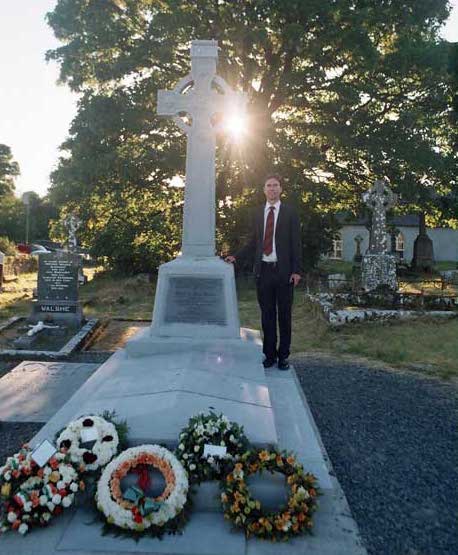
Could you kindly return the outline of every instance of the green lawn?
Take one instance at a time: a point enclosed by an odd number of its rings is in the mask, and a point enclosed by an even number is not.
[[[333,354],[360,356],[444,378],[458,377],[458,321],[422,320],[409,322],[357,324],[336,329],[331,329],[320,315],[312,313],[305,301],[303,289],[298,288],[295,293],[293,325],[292,353],[316,351]],[[80,289],[80,297],[84,305],[85,316],[150,319],[153,307],[155,283],[150,283],[146,276],[118,277],[111,274],[101,273]],[[14,292],[0,294],[0,322],[14,315],[27,315],[30,310],[31,293],[36,281],[36,275],[27,274],[14,284]],[[241,326],[260,329],[260,316],[253,279],[244,277],[237,282]]]

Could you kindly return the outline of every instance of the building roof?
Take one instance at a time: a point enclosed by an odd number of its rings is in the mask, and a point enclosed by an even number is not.
[[[387,217],[387,224],[399,227],[419,227],[419,214],[407,214],[405,215],[396,215]],[[366,226],[369,222],[369,216],[356,217],[349,213],[344,212],[336,214],[336,219],[341,225]]]

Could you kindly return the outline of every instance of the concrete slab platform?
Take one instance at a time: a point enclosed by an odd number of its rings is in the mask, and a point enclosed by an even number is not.
[[[238,367],[238,372],[247,374],[247,379],[226,371],[224,361],[219,365],[207,365],[207,354],[200,351],[200,358],[193,351],[147,357],[132,358],[122,349],[110,357],[43,429],[38,436],[38,441],[51,437],[70,420],[84,414],[99,414],[106,410],[115,410],[119,417],[128,419],[130,432],[129,437],[132,445],[148,442],[164,443],[172,447],[176,444],[179,433],[190,417],[200,411],[213,410],[224,413],[231,419],[243,425],[252,442],[258,445],[277,444],[277,437],[265,374],[260,359],[255,363],[249,361]]]
[[[0,420],[15,422],[47,422],[86,381],[98,368],[99,364],[55,362],[24,361],[0,379]]]
[[[0,538],[0,552],[12,552],[22,555],[32,552],[37,555],[55,555],[67,553],[71,555],[98,555],[140,553],[199,555],[297,555],[305,553],[324,555],[367,555],[361,542],[356,524],[352,516],[343,492],[332,470],[306,401],[293,370],[283,372],[273,369],[267,373],[266,379],[275,416],[275,422],[280,448],[295,451],[304,468],[317,476],[322,494],[314,520],[313,535],[291,541],[284,544],[264,542],[253,539],[246,541],[242,533],[233,531],[228,523],[222,517],[218,499],[218,488],[216,483],[206,483],[198,490],[191,519],[182,536],[169,537],[161,541],[144,538],[139,542],[100,535],[100,523],[89,524],[91,519],[87,508],[77,508],[56,520],[49,529],[37,530],[23,538],[11,533]],[[281,489],[275,476],[270,484],[259,479],[253,490],[268,497],[278,496]],[[106,379],[97,372],[90,379],[96,389],[98,382]],[[36,443],[42,436],[42,429],[31,443]],[[68,405],[79,402],[76,394]],[[60,417],[66,412],[63,407]]]

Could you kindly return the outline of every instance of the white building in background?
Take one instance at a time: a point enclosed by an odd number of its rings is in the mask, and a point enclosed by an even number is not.
[[[329,254],[329,258],[352,261],[356,251],[355,237],[362,236],[361,253],[365,254],[369,245],[369,232],[366,226],[368,221],[361,219],[348,220],[345,216],[339,214],[338,219],[342,226],[339,232],[339,236],[334,240],[333,251]],[[396,250],[399,257],[407,263],[412,262],[414,242],[419,232],[419,215],[405,215],[388,218],[388,224],[394,225],[398,232],[396,236]],[[427,233],[433,242],[435,261],[453,261],[458,262],[458,230],[447,228],[427,228]],[[391,239],[389,235],[387,244],[391,246]]]

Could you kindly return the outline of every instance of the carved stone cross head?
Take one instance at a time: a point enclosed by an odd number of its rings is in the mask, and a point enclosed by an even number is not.
[[[231,111],[241,113],[245,111],[247,99],[243,94],[234,92],[224,80],[216,74],[216,68],[218,53],[217,41],[211,40],[198,40],[191,43],[191,73],[181,79],[172,91],[160,90],[158,94],[157,113],[161,116],[171,116],[179,127],[186,133],[197,132],[201,135],[214,136],[221,126],[221,120],[220,115]],[[183,116],[187,116],[189,122],[184,121]]]
[[[391,191],[386,180],[376,180],[372,188],[363,194],[363,200],[368,205],[371,210],[378,210],[382,209],[386,212],[396,204],[397,200],[397,195]]]

